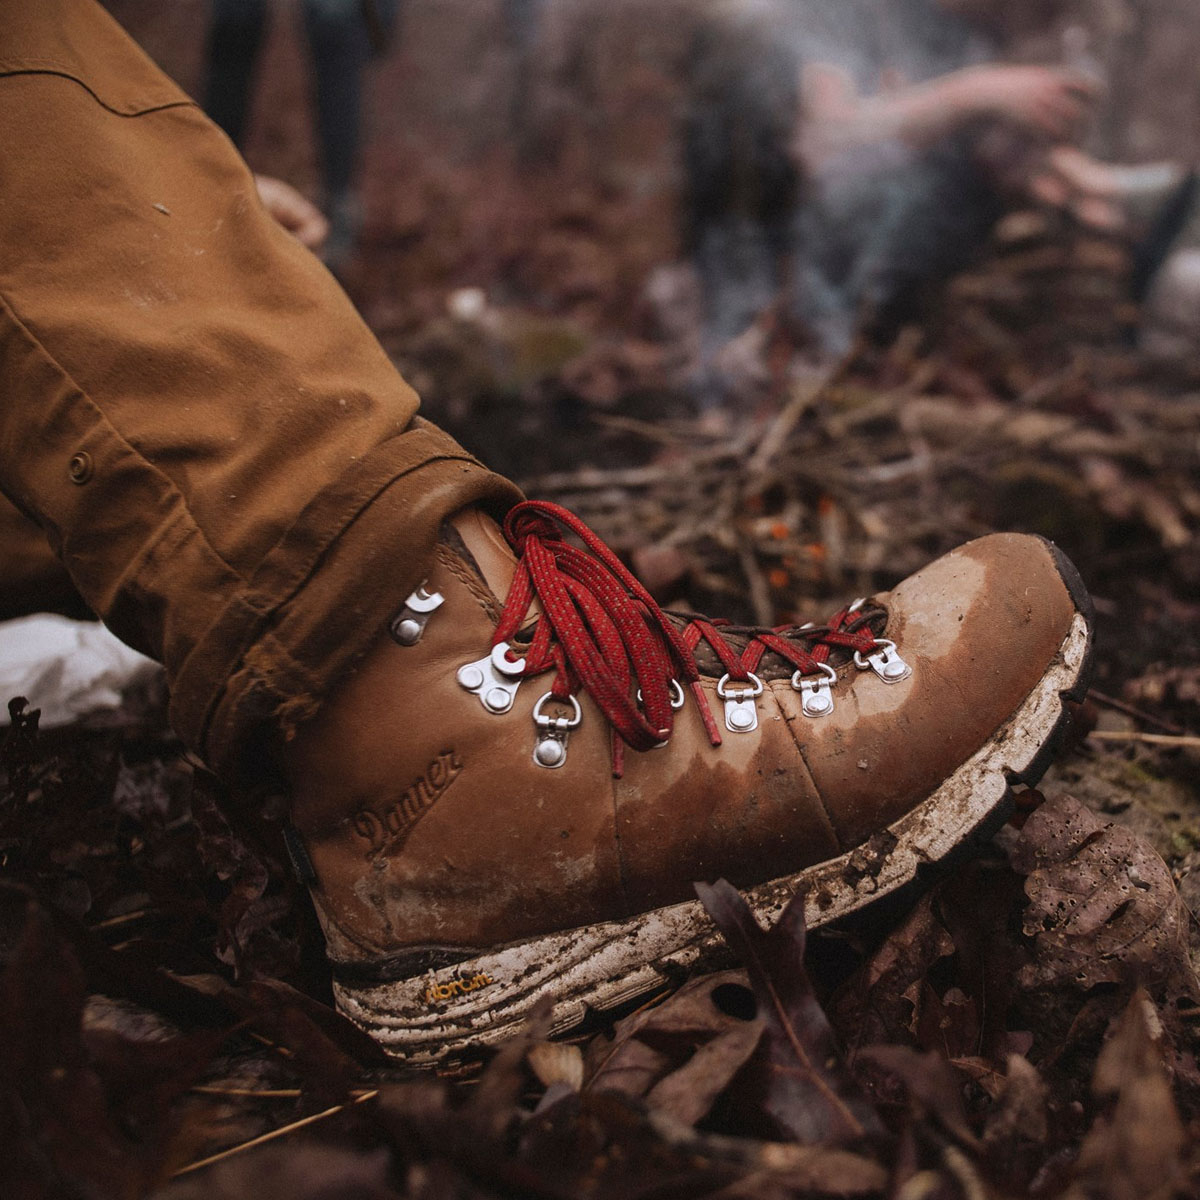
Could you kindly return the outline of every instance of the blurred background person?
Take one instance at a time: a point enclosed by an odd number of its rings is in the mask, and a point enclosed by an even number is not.
[[[328,217],[329,227],[322,254],[331,267],[340,267],[354,247],[361,221],[361,206],[355,185],[361,137],[363,79],[370,60],[386,48],[396,24],[396,0],[302,0],[300,8],[311,60],[322,186],[321,205]],[[268,0],[214,0],[206,48],[207,75],[203,103],[208,114],[243,149],[251,99],[268,19]]]
[[[691,56],[690,100],[683,128],[686,240],[706,298],[701,403],[720,404],[723,390],[718,362],[722,349],[770,311],[799,326],[799,335],[830,356],[844,353],[861,327],[884,339],[919,312],[922,292],[965,267],[1005,210],[1028,201],[1060,207],[1097,228],[1116,229],[1122,224],[1118,178],[1078,148],[1103,85],[1080,53],[1078,25],[1069,61],[1040,65],[1000,61],[1019,40],[1052,29],[1068,9],[1064,0],[727,0],[714,6],[696,37]]]

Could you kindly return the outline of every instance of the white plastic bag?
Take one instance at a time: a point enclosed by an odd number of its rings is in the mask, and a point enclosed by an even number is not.
[[[125,693],[147,682],[163,669],[156,663],[125,645],[100,622],[79,621],[56,615],[38,614],[0,623],[0,723],[8,723],[8,701],[15,696],[25,696],[31,708],[41,709],[40,727],[46,728],[64,725],[96,711],[120,707]]]

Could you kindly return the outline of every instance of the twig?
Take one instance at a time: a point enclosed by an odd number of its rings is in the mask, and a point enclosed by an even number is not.
[[[301,1090],[296,1088],[266,1089],[224,1087],[213,1085],[196,1085],[189,1089],[192,1093],[220,1096],[254,1098],[299,1098],[302,1094]]]
[[[263,1035],[251,1030],[249,1036],[258,1041],[263,1045],[287,1058],[293,1057],[292,1051],[286,1047],[279,1045]]]
[[[854,469],[842,469],[841,476],[845,482],[858,487],[874,484],[887,484],[905,480],[912,476],[929,475],[933,462],[933,456],[926,450],[916,452],[907,458]]]
[[[591,423],[601,428],[618,432],[632,433],[647,440],[668,445],[680,445],[682,438],[669,428],[665,428],[652,422],[615,414],[595,414],[590,417]]]
[[[766,580],[751,548],[744,543],[738,545],[738,556],[743,573],[748,583],[749,596],[756,623],[767,627],[772,624],[772,605]]]
[[[214,1164],[222,1160],[268,1142],[337,1114],[351,1106],[356,1105],[380,1095],[377,1089],[356,1096],[350,1101],[309,1116],[213,1155],[188,1165],[175,1172],[173,1177],[178,1177]]]
[[[1120,712],[1143,722],[1154,725],[1168,733],[1182,735],[1187,732],[1181,727],[1166,721],[1125,702],[1101,692],[1094,688],[1090,688],[1087,694],[1088,698],[1103,706]]]
[[[145,918],[151,914],[151,909],[140,909],[103,920],[91,926],[92,931],[115,927]]]
[[[767,428],[750,458],[746,470],[747,476],[753,478],[763,473],[785,445],[793,429],[803,415],[834,381],[846,372],[846,363],[842,362],[825,372],[815,383],[798,391]]]
[[[1200,747],[1200,736],[1192,735],[1175,735],[1146,733],[1135,731],[1106,731],[1094,730],[1086,736],[1100,740],[1113,741],[1140,742],[1157,745]]]
[[[614,487],[639,488],[691,478],[704,468],[731,461],[739,462],[743,459],[747,444],[747,438],[737,438],[712,448],[702,450],[677,461],[613,470],[589,466],[570,472],[558,472],[521,480],[522,486],[530,493],[555,493],[604,489]]]

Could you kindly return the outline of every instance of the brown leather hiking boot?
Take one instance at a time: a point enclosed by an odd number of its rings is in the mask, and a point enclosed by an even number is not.
[[[418,1061],[512,1033],[541,994],[553,996],[557,1031],[719,959],[719,942],[692,890],[693,881],[725,877],[744,890],[756,914],[770,921],[796,892],[805,892],[809,925],[820,926],[912,881],[918,869],[1003,820],[1011,781],[1035,782],[1048,763],[1048,744],[1063,718],[1063,698],[1083,695],[1090,638],[1087,597],[1070,562],[1048,542],[1022,535],[988,536],[945,556],[883,595],[851,605],[823,626],[754,631],[663,613],[591,532],[555,505],[520,504],[499,528],[477,511],[461,513],[446,530],[429,580],[407,602],[385,637],[286,751],[298,864],[307,876],[327,937],[339,1007],[393,1053]]]

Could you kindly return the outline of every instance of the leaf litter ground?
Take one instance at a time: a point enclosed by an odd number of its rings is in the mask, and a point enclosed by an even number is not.
[[[5,786],[0,804],[0,1118],[3,1195],[25,1198],[598,1197],[1164,1197],[1200,1194],[1200,988],[1196,976],[1200,863],[1200,555],[1200,381],[1144,363],[1092,306],[1049,303],[1046,289],[1093,290],[1112,276],[1101,253],[1061,238],[1028,245],[1016,237],[962,282],[936,322],[882,350],[860,348],[834,371],[790,374],[751,416],[714,435],[688,419],[651,423],[644,388],[621,411],[593,414],[586,434],[603,464],[607,437],[646,437],[637,466],[585,465],[531,482],[529,490],[567,502],[650,577],[659,598],[764,621],[820,614],[832,600],[885,587],[953,544],[993,528],[1025,528],[1057,537],[1098,597],[1099,676],[1061,761],[992,844],[913,900],[807,937],[797,905],[770,931],[759,929],[733,889],[717,882],[701,895],[743,969],[702,977],[570,1043],[548,1043],[538,1022],[486,1060],[420,1076],[398,1068],[332,1010],[318,929],[279,844],[280,811],[248,807],[192,763],[168,732],[160,697],[140,697],[112,716],[49,732],[17,703],[0,751]]]

